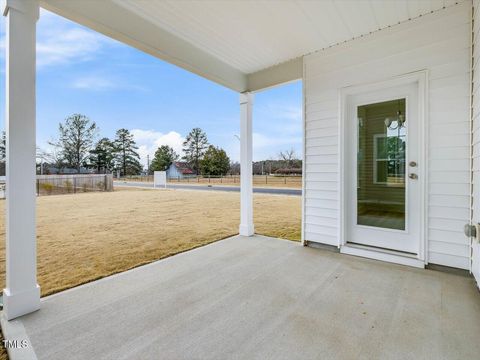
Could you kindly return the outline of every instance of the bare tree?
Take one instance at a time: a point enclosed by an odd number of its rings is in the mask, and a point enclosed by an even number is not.
[[[239,175],[240,173],[240,163],[238,162],[232,162],[230,163],[230,167],[229,174],[232,175]]]
[[[98,129],[95,123],[85,116],[80,114],[74,114],[65,119],[65,122],[59,124],[59,140],[55,143],[50,143],[50,145],[60,148],[63,158],[67,165],[76,169],[80,174],[81,166],[88,157],[93,146]]]
[[[284,167],[287,168],[292,168],[296,161],[298,160],[294,149],[292,148],[289,150],[285,151],[281,151],[278,156],[280,160],[284,162]]]
[[[52,165],[58,169],[60,171],[65,165],[64,159],[61,147],[59,146],[52,145],[51,149],[47,151],[41,149],[37,147],[37,153],[36,157],[42,162],[47,164]]]

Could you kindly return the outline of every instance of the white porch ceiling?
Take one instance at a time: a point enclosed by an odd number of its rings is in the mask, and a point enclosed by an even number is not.
[[[296,0],[277,1],[203,0],[178,0],[174,1],[136,0],[71,1],[53,0],[43,0],[42,5],[48,9],[143,50],[172,63],[238,91],[255,90],[301,76],[301,60],[294,63],[290,61],[311,53],[429,13],[456,4],[459,0],[325,0],[314,1]],[[284,73],[278,64],[288,63]],[[271,81],[265,81],[265,71],[272,77]],[[251,75],[256,73],[262,78],[259,82]],[[254,84],[253,89],[249,82]]]
[[[125,7],[158,26],[201,48],[244,73],[252,73],[295,58],[398,23],[442,8],[456,2],[451,0],[390,1],[382,0],[264,1],[227,1],[223,0],[189,1],[113,0],[118,4]]]

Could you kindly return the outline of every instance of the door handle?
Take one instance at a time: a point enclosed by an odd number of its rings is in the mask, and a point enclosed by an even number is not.
[[[414,180],[418,179],[418,175],[414,173],[410,173],[409,176],[410,179],[414,179]]]

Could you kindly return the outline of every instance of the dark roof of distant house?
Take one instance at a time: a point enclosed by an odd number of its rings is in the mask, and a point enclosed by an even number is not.
[[[175,162],[174,164],[180,172],[184,175],[194,174],[194,172],[186,162]]]

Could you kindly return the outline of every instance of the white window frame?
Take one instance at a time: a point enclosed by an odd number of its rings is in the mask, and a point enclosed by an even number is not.
[[[405,187],[405,184],[400,184],[378,181],[377,176],[377,165],[378,161],[387,161],[388,163],[389,159],[388,158],[384,159],[378,159],[377,156],[378,152],[377,147],[378,147],[377,143],[377,139],[380,138],[385,138],[389,137],[385,134],[375,134],[373,135],[374,141],[373,139],[374,144],[373,149],[373,183],[376,185],[384,185],[390,187],[399,187],[397,188]],[[406,162],[406,160],[403,161]],[[387,174],[388,176],[388,171]]]

